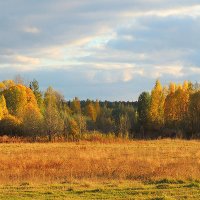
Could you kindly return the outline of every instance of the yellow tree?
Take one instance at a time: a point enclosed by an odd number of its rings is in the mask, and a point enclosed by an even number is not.
[[[9,127],[20,127],[17,125],[21,124],[23,129],[24,130],[26,135],[36,135],[37,131],[35,130],[39,128],[41,123],[40,123],[42,116],[38,107],[37,101],[31,89],[19,84],[10,87],[2,92],[5,97],[5,101],[4,106],[5,108],[7,104],[8,111],[10,115],[9,116],[9,117],[4,120],[4,125],[8,124]],[[12,132],[14,131],[10,128]],[[20,132],[23,130],[21,129],[22,130],[18,132]]]
[[[32,103],[36,108],[37,106],[37,102],[33,93],[30,89],[22,85],[17,85],[10,87],[10,88],[3,91],[3,93],[5,97],[7,107],[10,114],[18,117],[21,118],[23,114],[24,108],[25,108],[27,104]]]
[[[173,83],[170,84],[169,89],[169,93],[165,101],[165,117],[166,125],[170,126],[174,128],[180,128],[187,123],[188,112],[189,100],[189,91],[188,82],[186,81],[182,84],[184,85],[180,85],[180,84],[177,86]]]
[[[149,117],[151,124],[152,122],[153,128],[159,129],[163,124],[164,122],[164,107],[165,97],[163,91],[162,86],[159,80],[157,80],[154,88],[151,93],[151,99],[149,111]]]
[[[169,91],[167,96],[165,100],[164,109],[164,117],[166,125],[171,126],[172,126],[174,121],[176,120],[176,100],[175,96],[176,88],[176,84],[171,82],[169,86]]]
[[[8,113],[8,112],[5,99],[4,96],[5,95],[0,95],[0,120],[5,117]]]
[[[189,91],[184,89],[182,88],[184,87],[180,88],[175,92],[176,106],[176,116],[177,122],[179,126],[180,127],[186,124],[183,122],[187,122],[188,113],[189,103]],[[183,126],[182,128],[184,128]]]
[[[184,81],[182,88],[184,92],[185,90],[185,92],[189,90],[189,82],[188,81]]]
[[[20,85],[15,85],[17,86],[13,86],[3,92],[3,93],[5,97],[8,110],[10,114],[19,117],[21,117],[23,110],[27,103],[27,98],[26,91],[25,87]]]
[[[169,94],[174,94],[176,90],[176,84],[172,82],[171,82],[169,86]]]
[[[26,87],[25,90],[26,88],[26,94],[27,104],[32,103],[30,104],[34,104],[32,105],[38,107],[37,101],[35,96],[32,90],[31,89]]]

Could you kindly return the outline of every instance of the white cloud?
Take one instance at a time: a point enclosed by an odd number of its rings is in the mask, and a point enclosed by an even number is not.
[[[138,76],[142,76],[140,77],[144,76],[144,69],[140,68],[133,68],[131,69],[127,69],[123,70],[122,75],[122,81],[124,82],[128,82],[134,79],[134,77]]]
[[[40,33],[40,31],[37,27],[33,27],[29,26],[31,27],[26,27],[22,30],[27,33],[36,34]]]
[[[176,77],[180,77],[184,75],[182,71],[183,69],[184,68],[180,65],[173,65],[171,66],[160,66],[156,67],[152,70],[154,73],[154,77],[156,78],[161,77],[165,75],[171,75]]]
[[[176,8],[162,9],[152,9],[145,11],[127,12],[126,11],[123,13],[122,14],[123,17],[134,17],[157,16],[162,17],[177,16],[181,16],[186,17],[184,16],[196,17],[200,16],[200,5],[196,4],[198,5],[186,6],[181,6],[181,5],[174,7]]]
[[[18,63],[24,64],[28,65],[26,64],[31,65],[39,65],[40,64],[40,60],[37,58],[30,57],[22,55],[16,55],[14,58],[14,60]]]

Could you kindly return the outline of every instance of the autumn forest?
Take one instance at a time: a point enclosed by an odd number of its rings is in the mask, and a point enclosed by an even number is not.
[[[40,91],[39,84],[35,79],[29,84],[24,84],[23,80],[5,80],[0,83],[0,132],[1,136],[30,138],[34,141],[43,138],[44,141],[52,141],[56,140],[67,141],[77,141],[83,139],[87,139],[91,137],[107,137],[133,139],[139,139],[178,138],[191,139],[200,137],[200,126],[199,122],[200,118],[200,88],[198,84],[186,81],[182,84],[169,83],[169,86],[162,86],[159,80],[157,80],[154,87],[151,92],[142,92],[137,102],[112,102],[106,101],[102,102],[97,100],[93,101],[91,100],[81,101],[76,97],[71,101],[67,101],[64,96],[50,86],[45,92]]]

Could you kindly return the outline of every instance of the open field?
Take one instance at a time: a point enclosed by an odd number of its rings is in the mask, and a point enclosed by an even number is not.
[[[30,144],[26,143],[16,144],[0,144],[0,199],[30,199],[34,197],[37,199],[97,199],[157,199],[187,199],[200,199],[200,142],[196,141],[166,140],[160,140],[156,141],[139,141],[103,144],[99,143],[79,142],[81,143],[50,143],[42,144],[36,143]]]

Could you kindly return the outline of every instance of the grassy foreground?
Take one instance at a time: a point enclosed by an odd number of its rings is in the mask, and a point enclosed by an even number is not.
[[[77,143],[59,143],[41,144],[37,143],[33,144],[24,143],[10,144],[0,144],[0,199],[155,199],[200,199],[200,142],[196,141],[166,140],[158,141],[139,141],[103,144],[83,142]]]
[[[122,200],[133,199],[141,199],[164,200],[181,199],[179,200],[188,199],[193,199],[195,200],[200,199],[200,186],[199,182],[188,182],[174,181],[162,180],[152,183],[130,182],[119,182],[115,181],[105,182],[100,183],[88,182],[78,182],[58,184],[46,185],[28,185],[27,183],[23,183],[17,186],[0,186],[0,199],[10,200],[17,199],[52,199],[75,199],[79,200],[98,199],[118,199]]]

